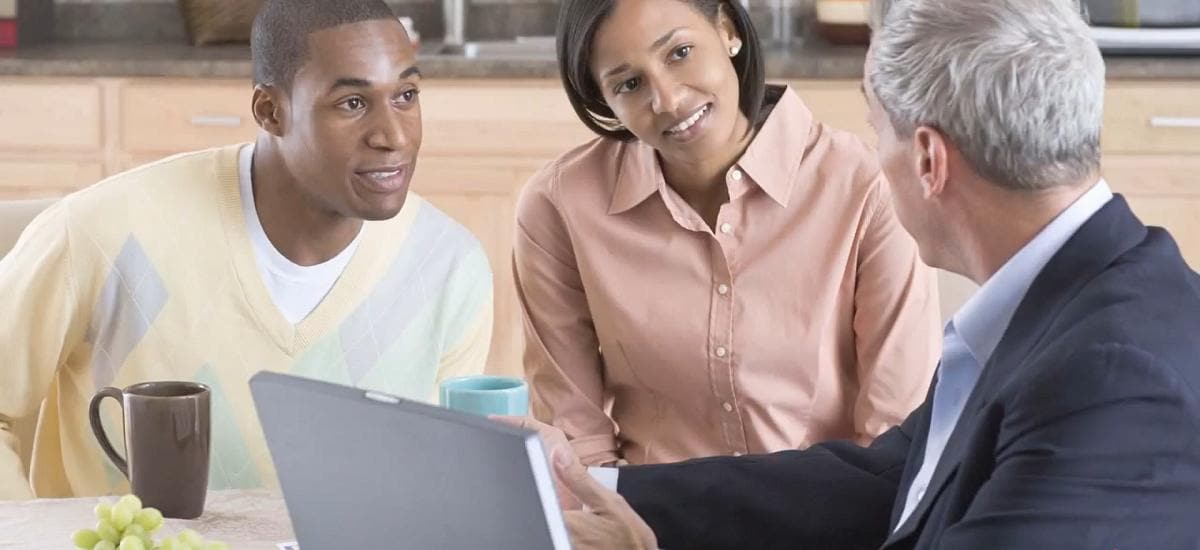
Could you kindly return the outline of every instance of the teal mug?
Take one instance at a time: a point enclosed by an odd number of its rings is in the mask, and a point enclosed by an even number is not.
[[[512,377],[480,375],[447,379],[442,382],[440,388],[440,405],[453,410],[480,415],[528,416],[528,386],[522,379]]]

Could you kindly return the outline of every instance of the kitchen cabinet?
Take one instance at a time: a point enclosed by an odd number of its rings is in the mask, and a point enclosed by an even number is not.
[[[1104,175],[1116,191],[1125,195],[1135,212],[1145,223],[1167,228],[1179,244],[1185,258],[1194,269],[1200,268],[1200,100],[1200,82],[1162,81],[1119,81],[1109,83],[1106,96],[1105,127],[1102,142],[1104,153]]]
[[[250,114],[250,85],[242,80],[131,78],[70,79],[11,77],[0,80],[0,200],[63,195],[108,175],[180,152],[253,139],[258,131]],[[489,370],[496,373],[520,374],[521,322],[510,269],[515,201],[519,189],[535,171],[565,151],[592,138],[573,113],[556,80],[429,80],[424,83],[421,97],[424,126],[423,148],[414,178],[414,189],[470,229],[481,240],[495,273],[496,319]],[[1114,81],[1109,84],[1104,133],[1105,176],[1146,222],[1170,228],[1192,266],[1200,266],[1200,134],[1200,81]],[[858,80],[798,80],[789,82],[822,122],[856,133],[874,144]],[[944,315],[953,312],[975,288],[962,277],[940,273]]]
[[[22,160],[0,157],[0,196],[4,199],[22,199],[64,195],[101,179],[104,175],[104,168],[101,162],[75,161],[65,159],[37,160],[36,159]]]

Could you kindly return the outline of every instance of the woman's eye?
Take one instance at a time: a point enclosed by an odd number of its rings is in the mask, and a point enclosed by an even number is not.
[[[419,91],[415,89],[404,91],[400,96],[400,98],[403,103],[410,103],[416,100],[417,96],[419,95]]]
[[[688,45],[679,47],[672,52],[672,59],[683,59],[688,57],[694,46]]]
[[[342,102],[342,107],[348,110],[355,111],[365,108],[365,102],[360,98],[354,97],[356,98],[350,98]]]
[[[617,86],[616,93],[618,94],[631,92],[637,89],[637,87],[640,83],[638,78],[632,78],[622,82]]]

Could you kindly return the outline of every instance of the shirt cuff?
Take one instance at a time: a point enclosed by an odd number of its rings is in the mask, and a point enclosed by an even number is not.
[[[589,474],[602,486],[611,491],[616,492],[618,483],[619,472],[619,468],[592,466],[587,469]]]
[[[602,435],[581,437],[570,440],[571,447],[582,463],[589,466],[600,465],[616,461],[620,458],[617,452],[618,447],[616,439],[611,433]]]

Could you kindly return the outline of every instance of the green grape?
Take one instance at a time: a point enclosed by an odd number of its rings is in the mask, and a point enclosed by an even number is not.
[[[169,540],[170,545],[166,550],[191,550],[192,546],[187,542],[183,540],[181,536],[177,535],[164,542],[164,546]]]
[[[190,546],[200,546],[203,542],[203,538],[196,532],[189,529],[185,529],[178,535],[178,539],[182,542],[187,544]]]
[[[117,504],[113,509],[111,515],[111,525],[119,532],[124,531],[132,522],[134,513],[126,503],[125,500]]]
[[[136,536],[125,536],[122,540],[118,550],[147,550],[146,546],[141,538]]]
[[[92,547],[92,550],[117,550],[115,544],[107,540],[100,540],[96,545]]]
[[[145,529],[141,526],[135,523],[131,523],[122,533],[122,537],[129,536],[135,536],[140,538],[147,533],[146,532]]]
[[[120,540],[120,531],[113,526],[109,520],[101,520],[97,522],[96,531],[101,539],[110,543],[115,546]]]
[[[97,520],[110,521],[111,519],[112,504],[106,501],[101,501],[94,507],[94,513]]]
[[[156,550],[185,550],[178,546],[174,538],[166,538],[159,545]]]
[[[72,538],[74,545],[78,548],[86,550],[91,550],[94,545],[102,539],[95,530],[85,529],[75,532]]]
[[[159,510],[152,508],[144,508],[135,515],[134,522],[144,528],[147,533],[152,533],[158,530],[163,525],[163,516]]]
[[[117,506],[124,505],[130,507],[132,513],[135,513],[143,508],[143,504],[139,497],[133,494],[127,494],[119,499]]]

